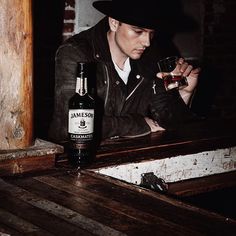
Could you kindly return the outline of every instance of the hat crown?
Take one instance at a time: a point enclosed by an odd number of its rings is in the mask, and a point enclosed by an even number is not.
[[[155,25],[159,14],[158,13],[158,8],[154,7],[156,6],[155,0],[145,0],[145,3],[140,1],[130,0],[113,0],[111,1],[96,1],[92,4],[96,9],[100,11],[106,15],[116,19],[124,23],[132,24],[137,26],[150,28],[154,28]]]
[[[169,27],[172,25],[177,26],[177,24],[185,24],[185,22],[190,21],[193,23],[193,19],[191,19],[184,14],[181,4],[180,0],[143,0],[145,1],[137,0],[114,0],[110,1],[96,1],[92,4],[95,8],[104,14],[122,22],[128,24],[146,28],[154,29],[158,27]]]

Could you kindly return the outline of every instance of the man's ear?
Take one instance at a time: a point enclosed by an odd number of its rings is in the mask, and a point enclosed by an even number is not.
[[[108,20],[110,28],[110,30],[115,32],[116,31],[119,24],[119,21],[113,18],[109,17]]]

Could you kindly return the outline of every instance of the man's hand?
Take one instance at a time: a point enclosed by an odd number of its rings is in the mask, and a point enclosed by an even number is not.
[[[200,70],[200,68],[197,68],[193,69],[193,66],[187,63],[183,58],[179,58],[178,62],[176,67],[172,73],[177,75],[181,75],[184,77],[186,77],[188,84],[188,86],[181,89],[179,91],[180,94],[185,103],[188,104],[193,93],[196,87],[198,82],[198,78]],[[159,72],[158,74],[157,72],[157,77],[162,79],[164,76],[168,74],[168,73]]]
[[[198,78],[200,70],[200,68],[197,68],[193,69],[192,65],[190,65],[186,62],[185,62],[183,58],[180,58],[178,61],[176,69],[178,69],[181,73],[183,77],[186,77],[188,84],[188,86],[183,88],[179,90],[179,92],[182,98],[186,104],[189,104],[189,102],[194,91],[196,87],[198,82]]]
[[[149,126],[151,130],[151,132],[154,132],[166,130],[160,126],[159,126],[157,122],[147,117],[145,117],[145,120],[146,122]]]

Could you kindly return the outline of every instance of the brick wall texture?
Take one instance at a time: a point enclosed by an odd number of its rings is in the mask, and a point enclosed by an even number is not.
[[[75,14],[76,16],[75,9],[75,0],[65,0],[65,4],[64,21],[63,34],[63,38],[64,40],[70,37],[74,34],[75,26]]]

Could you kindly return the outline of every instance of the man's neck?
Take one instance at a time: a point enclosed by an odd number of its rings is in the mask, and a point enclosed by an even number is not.
[[[115,36],[114,32],[110,31],[108,31],[107,36],[109,46],[111,55],[113,61],[119,68],[123,70],[124,68],[125,61],[126,61],[128,57],[122,52],[116,43],[114,37]]]

